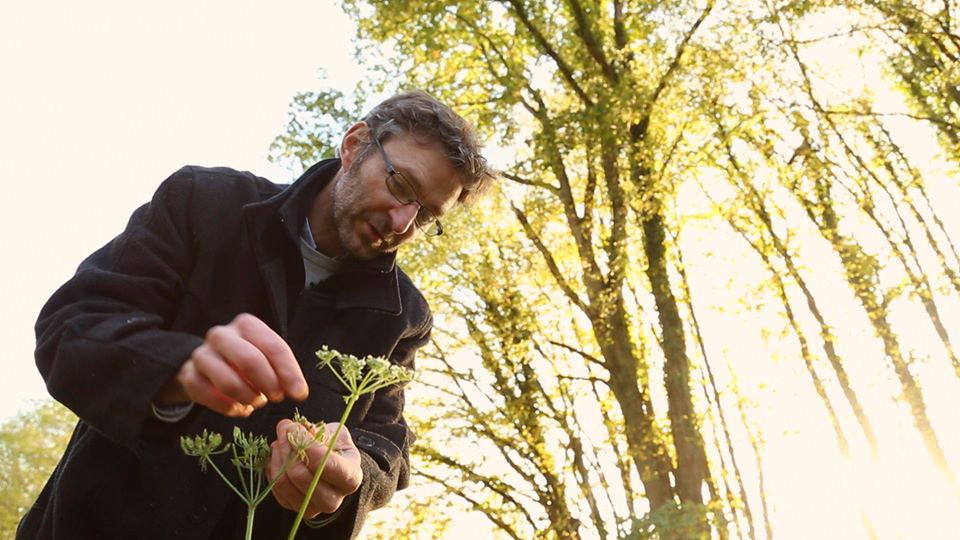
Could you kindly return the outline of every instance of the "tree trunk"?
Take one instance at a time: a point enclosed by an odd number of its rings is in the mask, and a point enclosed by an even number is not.
[[[684,331],[676,300],[671,290],[667,267],[663,217],[658,213],[652,213],[643,219],[644,245],[647,262],[647,273],[657,308],[659,321],[662,332],[663,350],[665,358],[664,373],[669,406],[668,411],[677,459],[677,493],[683,503],[703,503],[702,489],[709,472],[702,437],[699,431],[699,420],[693,408],[690,385],[690,368],[686,350]]]

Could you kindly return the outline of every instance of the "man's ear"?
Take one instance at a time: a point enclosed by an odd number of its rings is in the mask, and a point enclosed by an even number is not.
[[[361,121],[354,124],[348,129],[343,138],[340,145],[340,157],[343,169],[348,169],[355,160],[361,149],[370,141],[370,130],[366,122]]]

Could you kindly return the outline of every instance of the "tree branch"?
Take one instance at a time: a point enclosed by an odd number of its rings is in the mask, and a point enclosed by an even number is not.
[[[714,7],[714,0],[709,0],[706,6],[692,26],[687,31],[677,48],[673,58],[664,74],[660,79],[657,86],[644,106],[644,111],[640,121],[631,128],[631,134],[634,142],[644,137],[654,106],[670,80],[681,65],[684,53],[693,36]]]
[[[522,540],[522,537],[501,517],[496,515],[494,510],[487,505],[473,498],[461,489],[453,486],[447,481],[419,469],[415,469],[415,473],[444,487],[446,491],[459,497],[468,503],[476,510],[481,513],[503,531],[512,538],[516,540]]]
[[[862,111],[853,110],[849,109],[845,110],[841,109],[819,109],[819,111],[827,115],[865,116],[872,117],[900,117],[907,118],[919,121],[923,121],[945,126],[954,129],[960,129],[960,124],[952,122],[942,118],[918,115],[908,113],[890,112]],[[804,104],[799,105],[812,110],[817,110],[814,106]]]
[[[592,312],[590,306],[580,299],[578,295],[567,282],[550,250],[545,246],[536,231],[534,231],[523,211],[518,208],[511,202],[511,208],[521,225],[527,237],[532,241],[539,251],[558,285],[565,294],[579,309],[588,314]]]
[[[500,479],[479,474],[474,467],[457,462],[452,458],[441,453],[431,448],[425,448],[420,451],[421,455],[436,462],[444,465],[458,472],[469,481],[478,482],[499,495],[523,514],[532,527],[536,528],[536,522],[526,509],[525,505],[516,499],[511,493],[515,489]]]
[[[535,41],[543,52],[549,56],[556,64],[563,78],[584,104],[586,107],[592,107],[594,103],[575,79],[573,75],[573,71],[563,58],[559,54],[550,44],[539,29],[534,25],[520,0],[508,0],[514,11],[522,24],[531,34]]]
[[[528,180],[516,174],[503,171],[501,171],[501,176],[517,183],[533,187],[544,189],[555,195],[559,194],[560,189],[556,186],[543,182]]]
[[[552,340],[548,340],[548,343],[574,353],[580,356],[585,360],[596,365],[606,369],[606,364],[594,356],[586,352],[561,342]]]
[[[620,78],[613,65],[608,61],[601,45],[592,31],[582,6],[578,0],[566,0],[573,14],[576,25],[576,31],[582,40],[589,54],[601,68],[604,75],[611,84],[615,85],[619,83]]]
[[[622,0],[614,0],[614,31],[615,45],[618,50],[623,50],[627,44],[627,39],[623,14],[623,4]]]

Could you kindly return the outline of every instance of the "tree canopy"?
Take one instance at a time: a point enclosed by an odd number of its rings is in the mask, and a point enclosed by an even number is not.
[[[12,417],[0,425],[0,537],[13,538],[20,519],[33,503],[59,460],[76,421],[76,417],[68,410],[54,401],[46,401],[33,408]]]
[[[911,467],[938,471],[928,489],[958,503],[956,441],[948,436],[949,398],[960,383],[956,330],[960,307],[958,224],[950,212],[958,199],[957,8],[948,2],[892,1],[605,2],[504,0],[491,2],[347,1],[343,5],[358,22],[358,50],[380,70],[351,96],[326,90],[297,97],[289,132],[277,140],[276,151],[310,161],[336,134],[329,120],[355,116],[363,96],[418,86],[442,98],[475,123],[502,158],[502,183],[490,199],[454,218],[440,242],[421,242],[402,256],[438,313],[434,342],[421,362],[425,391],[409,410],[423,435],[415,453],[426,498],[452,497],[486,519],[497,535],[509,538],[769,538],[790,524],[785,467],[803,471],[820,495],[845,478],[789,457],[789,444],[822,446],[841,463],[883,463],[909,440],[923,451],[912,455]],[[846,504],[850,530],[869,537],[888,524],[881,507],[852,490]],[[428,504],[412,501],[416,526],[450,527],[450,516],[430,516]]]

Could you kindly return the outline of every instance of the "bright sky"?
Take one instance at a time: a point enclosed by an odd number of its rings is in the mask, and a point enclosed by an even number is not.
[[[5,373],[0,379],[0,421],[46,393],[33,362],[33,324],[43,303],[87,255],[120,232],[132,210],[147,200],[160,181],[184,164],[224,165],[247,170],[283,183],[292,180],[291,173],[267,162],[268,146],[285,125],[287,107],[294,93],[330,84],[347,92],[361,75],[351,56],[354,27],[332,1],[282,0],[267,3],[248,0],[173,1],[157,2],[39,0],[0,3],[0,177],[6,187],[0,202],[0,241],[4,254],[0,275],[0,325]],[[330,75],[325,83],[318,80],[320,67]]]

